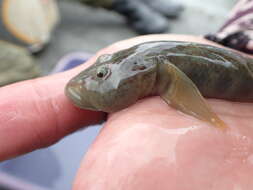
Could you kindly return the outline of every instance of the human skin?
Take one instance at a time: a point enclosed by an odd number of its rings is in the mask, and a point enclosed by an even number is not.
[[[142,100],[126,109],[110,115],[103,128],[81,163],[80,167],[73,185],[73,190],[119,190],[152,189],[166,190],[170,189],[177,190],[227,190],[249,190],[253,188],[253,103],[243,103],[220,100],[207,100],[211,107],[230,128],[224,132],[213,127],[190,116],[185,115],[170,107],[159,97],[151,97]],[[84,110],[74,107],[64,95],[64,87],[68,80],[95,61],[96,57],[105,53],[111,53],[145,41],[156,40],[179,40],[213,44],[199,37],[168,35],[153,35],[140,37],[120,42],[102,50],[88,62],[79,67],[63,73],[42,78],[14,84],[0,89],[0,160],[5,160],[33,150],[51,145],[70,133],[80,128],[100,121],[104,117],[103,113]]]

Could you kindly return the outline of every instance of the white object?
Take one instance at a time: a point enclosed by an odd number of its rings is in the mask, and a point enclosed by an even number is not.
[[[55,0],[0,0],[2,7],[1,14],[2,12],[2,22],[7,31],[13,36],[19,40],[27,44],[32,45],[38,45],[47,43],[50,39],[51,33],[57,23],[59,19],[59,14],[57,5]]]

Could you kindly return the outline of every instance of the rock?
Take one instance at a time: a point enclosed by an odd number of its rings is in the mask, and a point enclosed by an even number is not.
[[[43,49],[45,45],[49,43],[51,36],[52,32],[56,26],[59,20],[59,16],[57,2],[56,0],[27,0],[23,1],[11,0],[6,1],[4,0],[0,0],[0,15],[2,15],[0,19],[0,38],[25,47],[29,48],[29,50],[33,52],[37,52]]]
[[[15,45],[4,41],[0,41],[0,86],[2,86],[19,81],[20,81],[33,78],[40,76],[40,71],[39,67],[35,63],[33,59],[30,55],[28,51],[26,49]]]

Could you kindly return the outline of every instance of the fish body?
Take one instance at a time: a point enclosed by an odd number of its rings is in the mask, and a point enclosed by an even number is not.
[[[224,127],[225,125],[211,109],[205,101],[203,97],[224,99],[234,101],[253,102],[253,61],[249,58],[229,50],[201,44],[189,42],[165,41],[154,41],[140,44],[113,54],[100,56],[94,64],[70,80],[66,87],[66,95],[72,100],[74,104],[81,108],[107,112],[114,112],[125,108],[136,102],[137,100],[147,96],[159,95],[169,104],[183,112],[209,122],[218,127]]]

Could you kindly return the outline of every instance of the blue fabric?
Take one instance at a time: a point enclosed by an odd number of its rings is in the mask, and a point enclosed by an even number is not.
[[[67,65],[66,63],[66,65],[62,71],[65,71],[73,68],[82,64],[88,60],[80,59],[72,59],[74,60],[70,60],[68,63]]]
[[[70,54],[65,56],[61,59],[52,71],[51,73],[56,73],[68,70],[85,63],[91,56],[91,54],[85,53],[72,53]]]

